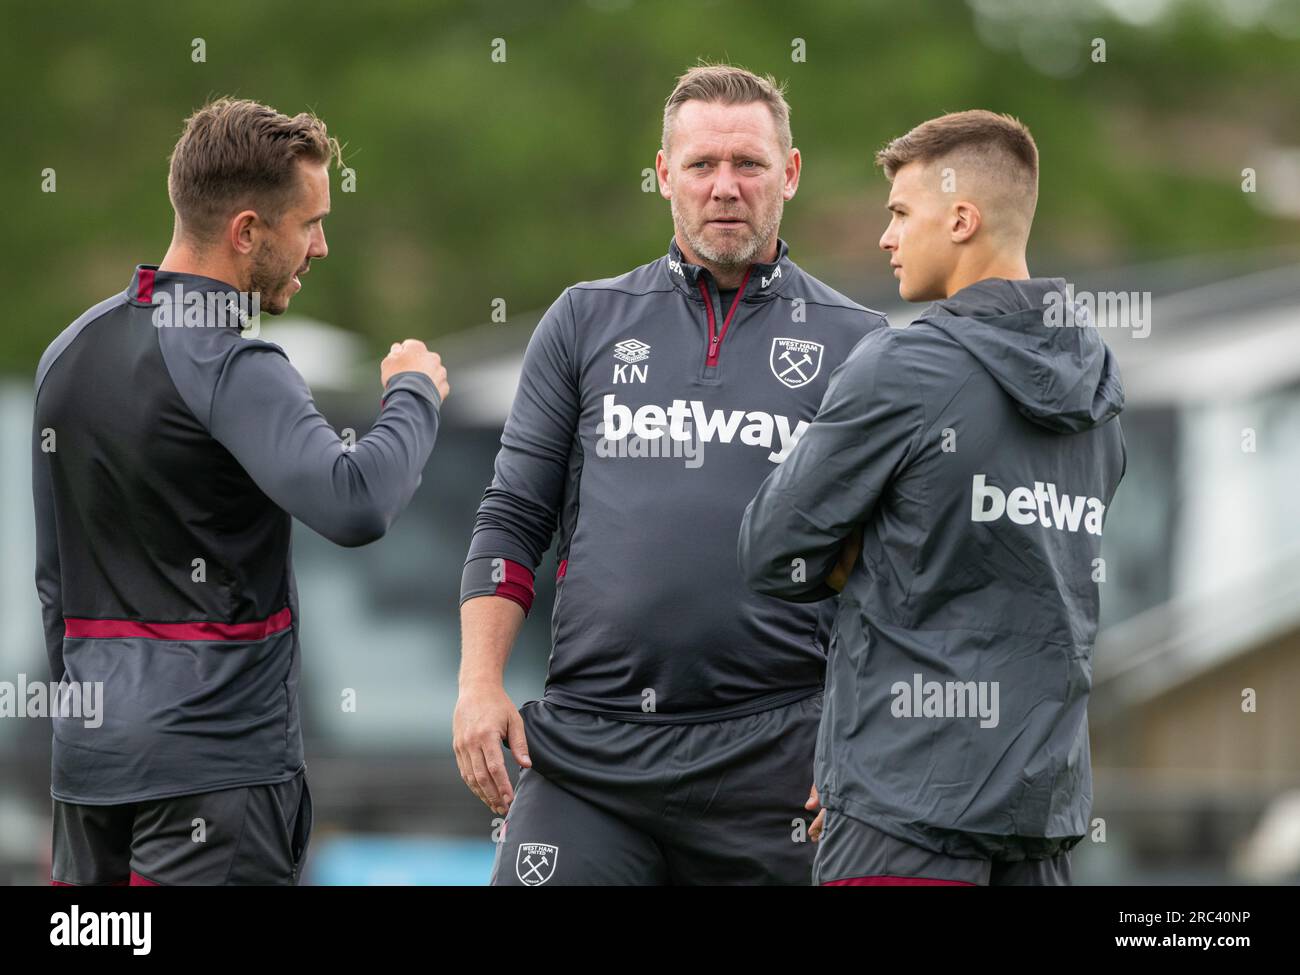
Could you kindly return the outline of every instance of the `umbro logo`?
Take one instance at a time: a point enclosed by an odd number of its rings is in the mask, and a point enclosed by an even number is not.
[[[643,361],[649,357],[651,346],[635,338],[621,341],[615,344],[613,354],[616,359],[629,364]]]

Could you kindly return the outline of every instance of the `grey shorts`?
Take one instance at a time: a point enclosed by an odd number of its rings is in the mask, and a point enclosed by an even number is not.
[[[285,782],[244,787],[120,805],[85,805],[53,800],[53,845],[52,882],[58,885],[297,885],[312,829],[312,805],[304,769]]]
[[[894,838],[860,821],[835,810],[827,810],[822,836],[817,845],[812,882],[817,885],[840,886],[1003,885],[1062,886],[1071,884],[1070,851],[1042,859],[1011,860],[960,858],[932,852]]]
[[[778,708],[716,722],[681,724],[633,722],[534,701],[521,708],[533,767],[522,772],[497,851],[491,883],[500,886],[720,884],[809,884],[814,846],[806,834],[813,815],[803,808],[811,786],[821,693]]]

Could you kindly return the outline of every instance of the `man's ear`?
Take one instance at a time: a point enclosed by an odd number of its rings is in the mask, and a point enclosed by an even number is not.
[[[661,148],[657,153],[655,162],[655,166],[660,194],[665,199],[671,199],[671,190],[668,178],[669,173],[668,164],[668,159],[665,151]]]
[[[801,173],[801,154],[797,148],[792,148],[786,163],[784,176],[783,197],[786,201],[792,200],[797,191]]]
[[[982,226],[982,217],[978,208],[975,204],[969,201],[959,201],[953,205],[950,217],[950,239],[955,243],[964,243],[973,237]]]
[[[258,215],[254,210],[243,210],[233,217],[228,226],[228,237],[231,248],[236,253],[245,256],[251,252],[256,244],[255,231],[260,222]]]

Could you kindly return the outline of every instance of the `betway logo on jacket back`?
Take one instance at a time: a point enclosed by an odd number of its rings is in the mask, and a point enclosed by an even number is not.
[[[780,464],[809,426],[808,420],[793,422],[787,416],[759,411],[708,409],[701,400],[674,399],[669,407],[648,404],[635,409],[616,402],[616,394],[610,393],[603,397],[603,421],[597,433],[609,441],[620,441],[632,435],[647,440],[656,440],[667,434],[670,439],[685,442],[698,437],[698,443],[714,442],[730,443],[737,439],[741,444],[769,448],[768,460]]]
[[[1077,533],[1081,524],[1087,533],[1101,536],[1106,505],[1098,498],[1080,494],[1071,495],[1058,490],[1054,482],[1034,481],[1032,486],[1017,486],[1005,492],[995,485],[987,483],[986,474],[975,474],[972,479],[971,522],[996,522],[1005,515],[1012,523],[1025,526],[1034,524]]]

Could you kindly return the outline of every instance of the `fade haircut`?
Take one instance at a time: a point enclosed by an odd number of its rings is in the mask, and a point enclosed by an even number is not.
[[[891,183],[900,169],[911,163],[926,165],[940,161],[952,163],[959,182],[963,171],[995,193],[998,205],[1019,214],[1023,220],[1023,233],[1028,233],[1037,201],[1039,162],[1036,144],[1028,128],[1015,117],[984,110],[972,110],[948,114],[923,122],[904,135],[893,140],[877,153],[875,160]]]

